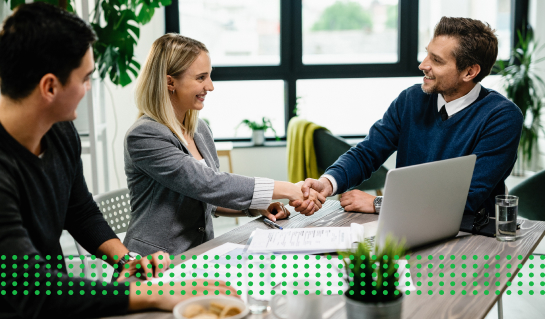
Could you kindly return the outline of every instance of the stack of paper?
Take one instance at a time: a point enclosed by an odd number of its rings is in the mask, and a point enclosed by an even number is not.
[[[313,254],[335,252],[352,248],[353,244],[375,235],[377,228],[377,222],[362,224],[352,223],[350,227],[328,227],[306,228],[296,228],[280,230],[270,230],[256,229],[253,235],[252,241],[248,248],[248,253],[292,253],[296,254],[300,253]]]

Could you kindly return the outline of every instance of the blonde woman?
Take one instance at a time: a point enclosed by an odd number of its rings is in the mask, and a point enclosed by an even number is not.
[[[304,214],[309,215],[320,208],[325,199],[315,191],[309,199],[304,200],[300,186],[291,183],[256,177],[249,177],[221,172],[212,134],[208,125],[197,116],[203,107],[206,95],[215,89],[211,80],[211,63],[207,48],[201,42],[176,34],[167,34],[155,40],[136,85],[136,103],[139,110],[139,118],[129,130],[125,139],[125,167],[131,199],[132,216],[124,243],[132,251],[144,255],[160,250],[173,254],[179,254],[214,237],[212,216],[262,216],[274,220],[288,217],[289,213],[280,202],[270,204],[272,199],[286,198],[292,201],[303,202]]]

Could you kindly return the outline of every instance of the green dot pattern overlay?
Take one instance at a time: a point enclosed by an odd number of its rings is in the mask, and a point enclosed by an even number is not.
[[[137,294],[152,295],[209,295],[232,294],[254,296],[282,294],[307,294],[343,295],[347,290],[349,294],[387,294],[381,289],[387,286],[386,280],[378,285],[378,277],[385,278],[389,276],[388,271],[379,265],[383,256],[372,256],[373,278],[358,282],[350,271],[348,277],[346,267],[341,256],[286,255],[214,256],[171,256],[162,259],[157,268],[153,267],[151,256],[137,258],[134,275],[143,281],[136,281]],[[399,257],[394,276],[398,294],[425,296],[499,296],[504,286],[506,295],[516,294],[522,296],[545,295],[545,255],[516,256],[504,255],[441,255],[435,256],[407,255]],[[0,293],[4,296],[32,295],[81,296],[108,296],[129,293],[129,283],[123,281],[110,283],[110,278],[129,278],[128,263],[122,273],[114,272],[114,268],[108,264],[106,256],[32,256],[0,255]],[[94,281],[90,282],[81,281],[83,277]],[[350,258],[361,258],[365,256],[350,256]],[[170,262],[169,266],[162,262]]]

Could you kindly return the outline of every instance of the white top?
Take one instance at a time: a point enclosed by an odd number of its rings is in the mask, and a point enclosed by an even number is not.
[[[472,90],[465,95],[459,98],[447,103],[441,94],[438,94],[437,105],[439,111],[444,105],[449,118],[458,112],[462,110],[474,102],[478,98],[481,88],[481,84],[477,83]]]

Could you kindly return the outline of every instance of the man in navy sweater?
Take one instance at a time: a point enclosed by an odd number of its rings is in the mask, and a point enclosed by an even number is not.
[[[121,314],[148,308],[171,310],[176,303],[197,294],[202,294],[207,288],[202,279],[187,283],[187,294],[184,290],[185,283],[178,283],[177,288],[155,284],[140,287],[134,282],[115,283],[99,282],[68,276],[59,240],[64,228],[86,249],[99,257],[105,256],[108,263],[120,265],[119,256],[133,257],[108,225],[88,190],[83,175],[80,140],[72,122],[76,116],[76,107],[90,87],[90,78],[94,70],[92,45],[96,38],[92,29],[78,17],[59,8],[44,3],[36,2],[18,7],[4,23],[0,37],[0,251],[2,284],[0,302],[0,318],[66,318],[100,317]],[[147,277],[151,275],[150,266],[154,267],[154,276],[170,264],[168,256],[161,252],[151,255],[152,259],[143,258],[127,261],[120,277],[134,273],[137,267],[144,269]],[[210,292],[236,292],[221,282],[211,282]]]
[[[515,161],[524,117],[518,107],[497,92],[482,87],[480,81],[489,74],[496,60],[498,48],[498,42],[493,30],[487,25],[479,21],[466,18],[451,18],[443,17],[435,28],[434,36],[427,48],[427,55],[419,67],[424,73],[423,83],[404,90],[392,103],[382,118],[371,127],[368,135],[364,140],[344,154],[331,166],[319,180],[307,179],[301,188],[305,196],[311,187],[325,196],[343,193],[340,201],[345,210],[366,213],[380,213],[381,198],[356,190],[346,191],[367,179],[397,150],[396,166],[401,167],[474,154],[477,159],[464,213],[473,215],[484,210],[489,216],[494,216],[494,196],[505,193],[504,181],[510,173]]]

